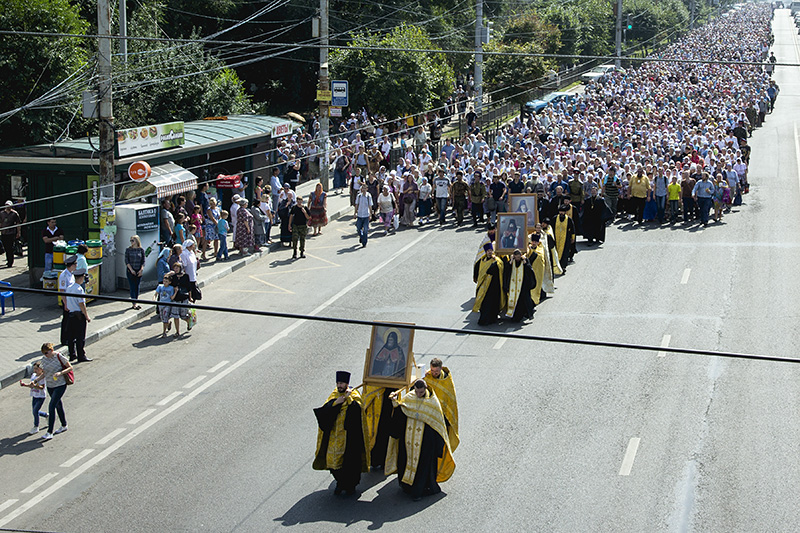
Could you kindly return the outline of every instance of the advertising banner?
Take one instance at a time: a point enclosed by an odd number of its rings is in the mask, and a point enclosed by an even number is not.
[[[116,131],[118,154],[122,157],[184,145],[184,121],[169,123],[159,124],[121,130]]]

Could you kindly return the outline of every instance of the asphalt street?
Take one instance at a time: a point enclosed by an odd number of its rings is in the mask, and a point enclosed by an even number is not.
[[[26,434],[31,424],[26,390],[4,390],[0,398],[0,527],[72,532],[143,531],[462,531],[796,531],[795,501],[800,485],[798,402],[800,365],[749,361],[424,332],[416,333],[414,353],[420,364],[438,356],[452,369],[458,393],[462,444],[455,453],[456,471],[440,495],[412,503],[392,479],[375,472],[363,476],[358,497],[333,497],[331,475],[311,469],[317,429],[312,412],[332,391],[335,370],[350,370],[359,384],[370,334],[369,327],[210,313],[200,313],[200,323],[182,340],[159,340],[160,324],[149,318],[91,345],[94,362],[76,367],[77,382],[64,397],[70,429],[47,443]],[[795,357],[799,342],[796,272],[800,256],[800,141],[796,119],[800,106],[800,75],[795,67],[778,67],[775,77],[782,88],[775,111],[752,138],[751,189],[744,205],[709,227],[614,225],[602,247],[581,248],[567,274],[556,281],[556,296],[540,305],[532,322],[511,331],[541,335]],[[291,251],[281,250],[206,288],[203,304],[474,329],[472,261],[482,235],[469,227],[425,227],[372,238],[365,249],[359,247],[352,222],[336,221],[308,243],[308,259],[291,261]],[[796,30],[785,9],[776,18],[776,55],[779,61],[799,62]]]

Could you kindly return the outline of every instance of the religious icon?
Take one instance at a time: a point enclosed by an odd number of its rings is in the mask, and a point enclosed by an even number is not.
[[[526,213],[527,217],[527,227],[530,232],[538,222],[538,198],[536,194],[510,194],[510,207],[509,212],[514,213]]]
[[[525,252],[527,245],[527,213],[497,213],[497,226],[495,252],[501,254],[511,254],[515,248]]]
[[[414,333],[413,324],[389,323],[385,325],[373,325],[369,351],[366,358],[364,372],[364,383],[387,386],[394,386],[400,388],[408,385],[412,371],[413,355],[412,351]]]

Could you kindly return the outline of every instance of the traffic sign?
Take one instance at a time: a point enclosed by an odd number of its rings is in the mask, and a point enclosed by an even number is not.
[[[348,81],[331,81],[331,88],[332,94],[331,105],[339,107],[347,107],[349,104],[348,93],[349,95]]]

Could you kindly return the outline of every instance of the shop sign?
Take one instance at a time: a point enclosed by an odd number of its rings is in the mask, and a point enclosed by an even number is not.
[[[271,138],[276,138],[288,135],[292,132],[292,122],[281,123],[273,126],[271,134]]]
[[[149,208],[139,209],[136,210],[136,229],[139,234],[147,232],[155,231],[159,230],[158,209],[157,205]]]
[[[120,130],[116,130],[118,153],[120,157],[180,146],[184,144],[184,121],[160,124]]]

